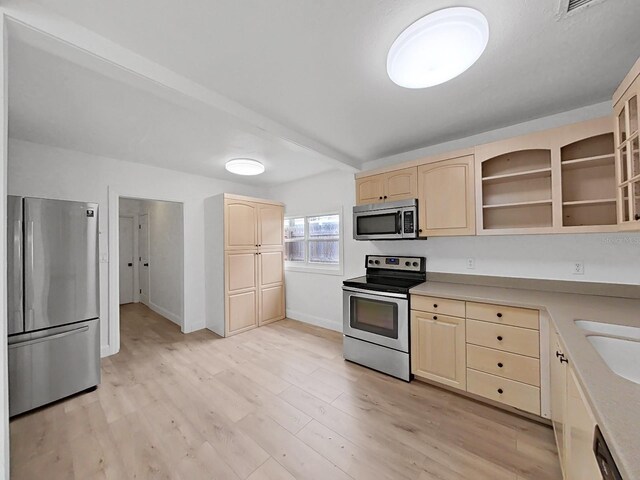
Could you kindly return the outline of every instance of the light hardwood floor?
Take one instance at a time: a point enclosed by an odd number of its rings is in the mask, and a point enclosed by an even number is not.
[[[80,395],[11,421],[11,455],[12,479],[124,479],[128,478],[289,480],[294,479],[392,479],[437,480],[561,479],[551,429],[420,382],[408,384],[342,360],[340,334],[286,319],[224,340],[205,330],[183,336],[177,326],[141,305],[132,304],[122,307],[121,352],[102,361],[102,383],[96,391]]]

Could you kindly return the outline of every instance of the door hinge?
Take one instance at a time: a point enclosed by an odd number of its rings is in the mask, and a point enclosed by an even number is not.
[[[141,229],[141,224],[139,224],[139,229]]]
[[[142,294],[142,289],[141,290],[140,288],[139,293]]]

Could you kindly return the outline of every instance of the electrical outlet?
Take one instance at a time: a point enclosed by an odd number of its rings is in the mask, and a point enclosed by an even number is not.
[[[473,258],[467,258],[467,269],[475,269],[475,259]]]
[[[584,263],[580,261],[576,261],[573,265],[573,274],[576,275],[584,275]]]

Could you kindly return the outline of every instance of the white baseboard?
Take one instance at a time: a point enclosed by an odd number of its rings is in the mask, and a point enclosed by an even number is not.
[[[148,307],[155,312],[164,317],[168,319],[182,328],[182,319],[178,316],[171,312],[157,305],[152,302],[149,302]]]
[[[300,312],[287,309],[286,312],[286,316],[289,318],[320,327],[339,332],[343,332],[343,327],[342,322],[338,322]]]
[[[112,355],[110,345],[102,345],[101,348],[101,358],[103,358]]]

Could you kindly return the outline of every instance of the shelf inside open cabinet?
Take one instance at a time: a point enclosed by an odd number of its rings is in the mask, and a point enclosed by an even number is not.
[[[551,151],[547,149],[532,149],[510,152],[482,161],[482,195],[483,229],[488,230],[507,229],[548,228],[552,227]]]
[[[617,224],[616,203],[616,186],[614,140],[613,133],[606,133],[577,141],[561,148],[562,184],[562,208],[563,226],[570,227],[613,225]]]

